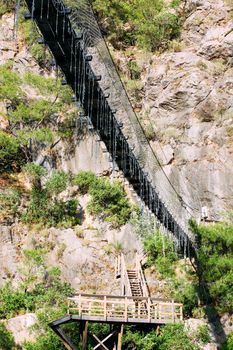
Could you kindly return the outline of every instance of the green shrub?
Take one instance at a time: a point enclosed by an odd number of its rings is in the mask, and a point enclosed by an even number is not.
[[[141,70],[136,61],[134,60],[130,60],[127,65],[130,73],[130,77],[132,80],[136,80],[140,79],[141,75]]]
[[[162,333],[160,337],[161,343],[158,348],[160,350],[168,350],[166,349],[173,350],[200,350],[198,346],[189,338],[185,330],[184,329],[184,325],[182,324],[171,324],[164,326],[162,329]]]
[[[222,348],[222,350],[233,350],[233,333],[230,333],[227,337],[227,339]]]
[[[6,13],[11,12],[15,9],[15,4],[16,4],[14,0],[0,0],[0,17]]]
[[[95,215],[99,215],[102,219],[111,223],[115,227],[121,226],[127,222],[130,218],[132,208],[129,203],[125,192],[124,192],[120,183],[116,182],[112,184],[110,183],[109,179],[99,178],[98,179],[95,184],[90,190],[91,199],[88,205],[88,209],[91,214]]]
[[[4,319],[13,317],[17,315],[21,310],[25,310],[26,308],[26,304],[27,302],[25,293],[21,291],[15,290],[10,283],[6,283],[5,286],[0,289],[0,319]]]
[[[178,1],[173,1],[171,5],[166,5],[164,1],[160,0],[136,0],[131,2],[127,2],[122,0],[114,0],[110,2],[107,0],[94,0],[93,5],[99,17],[101,26],[108,32],[108,37],[112,44],[116,47],[120,45],[134,45],[136,44],[146,49],[153,51],[159,47],[167,45],[167,42],[179,35],[180,29],[180,20],[176,9],[178,5]],[[171,11],[170,6],[173,10]]]
[[[50,196],[55,195],[55,196],[62,192],[67,188],[69,180],[69,176],[64,171],[60,170],[55,170],[47,181],[45,185],[45,188],[47,192]]]
[[[198,327],[195,333],[195,339],[200,343],[203,345],[205,345],[211,341],[211,338],[209,334],[209,330],[207,325],[202,325]]]
[[[37,164],[32,162],[33,163],[28,163],[23,167],[23,171],[29,178],[32,183],[32,184],[36,186],[39,182],[39,186],[41,186],[40,181],[41,181],[41,177],[45,176],[47,172],[46,169],[41,166]]]
[[[194,222],[191,222],[191,227],[196,237],[198,245],[198,255],[200,280],[205,282],[205,286],[208,290],[209,296],[209,300],[206,300],[207,302],[212,301],[220,312],[230,312],[233,308],[233,225],[230,223],[221,223],[206,225],[198,225]]]
[[[94,187],[98,180],[97,176],[92,172],[90,171],[82,171],[75,175],[73,179],[73,184],[78,186],[81,193],[84,194],[88,193],[90,189]]]
[[[73,178],[73,184],[78,185],[79,189],[82,194],[88,193],[91,195],[91,199],[88,204],[88,208],[89,212],[93,215],[99,215],[102,219],[111,223],[115,227],[121,226],[126,223],[129,219],[132,211],[132,207],[129,203],[125,193],[120,183],[117,182],[111,183],[109,179],[98,177],[93,173],[89,171],[82,171]]]
[[[16,189],[10,188],[8,188],[4,190],[0,190],[0,221],[10,216],[15,216],[17,212],[19,206],[20,198],[20,194],[18,190]]]
[[[74,226],[80,223],[80,218],[79,220],[77,210],[78,202],[75,198],[67,201],[57,200],[53,201],[50,197],[48,192],[44,189],[39,189],[34,187],[32,190],[30,202],[26,211],[22,218],[23,221],[27,223],[37,223],[42,222],[46,227],[57,226]],[[52,192],[52,185],[51,190]]]
[[[3,350],[13,350],[13,348],[15,345],[13,336],[6,328],[4,324],[0,323],[0,349]]]
[[[143,331],[144,330],[139,331],[134,327],[126,327],[123,337],[123,344],[125,349],[150,350],[199,350],[199,348],[192,339],[190,339],[182,324],[171,324],[160,327],[162,328],[159,334],[153,330],[149,332]]]
[[[183,304],[183,311],[185,315],[185,316],[189,316],[192,314],[192,310],[197,307],[198,303],[198,292],[199,292],[198,288],[198,284],[196,281],[196,284],[193,280],[192,283],[183,278],[175,278],[171,283],[170,290],[172,291],[172,295],[175,300]]]
[[[145,237],[143,241],[144,248],[147,255],[147,265],[150,266],[155,265],[162,276],[170,277],[174,275],[174,268],[173,264],[178,258],[178,257],[174,250],[174,243],[164,235],[157,232],[155,234],[151,234]]]
[[[18,169],[25,161],[21,151],[19,142],[14,136],[10,134],[0,130],[0,174],[5,171],[9,171]]]
[[[24,95],[20,87],[21,81],[21,79],[17,73],[12,70],[12,62],[9,61],[8,63],[0,66],[0,99],[2,100],[6,100],[4,99],[11,101],[14,105],[18,105],[17,104],[23,96]]]

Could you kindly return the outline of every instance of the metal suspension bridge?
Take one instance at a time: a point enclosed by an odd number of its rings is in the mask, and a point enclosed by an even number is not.
[[[142,127],[132,107],[127,94],[115,67],[88,0],[26,0],[29,11],[27,17],[35,21],[43,37],[40,41],[48,46],[65,77],[66,82],[73,89],[75,102],[82,110],[85,117],[104,143],[111,157],[113,166],[117,166],[131,185],[151,214],[155,216],[156,220],[166,233],[172,235],[178,246],[179,251],[184,255],[195,259],[196,253],[195,243],[191,234],[188,229],[188,220],[195,215],[182,199],[163,170],[145,135]],[[52,324],[53,328],[59,335],[68,349],[76,349],[59,329],[60,325],[71,321],[75,317],[72,316]],[[151,300],[147,299],[144,303],[146,307],[144,324],[148,321],[154,311],[150,309]],[[106,298],[104,297],[103,312],[106,317]],[[134,297],[132,301],[137,313],[137,304]],[[84,336],[83,349],[86,348],[86,336]],[[124,303],[126,310],[125,321],[127,324],[127,307]],[[87,332],[85,323],[83,333]],[[156,319],[155,323],[164,323],[160,321]]]

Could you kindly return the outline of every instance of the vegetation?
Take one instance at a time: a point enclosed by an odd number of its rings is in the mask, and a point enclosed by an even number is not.
[[[229,336],[228,336],[226,341],[224,345],[223,346],[222,350],[233,350],[233,333],[230,333]]]
[[[80,190],[83,194],[89,192],[91,199],[88,205],[88,209],[91,214],[97,215],[102,219],[111,223],[115,227],[121,226],[126,223],[129,219],[132,212],[132,207],[129,203],[125,193],[120,183],[116,182],[111,183],[107,178],[98,177],[91,172],[87,172],[83,171],[74,177],[73,183],[79,186]]]
[[[16,215],[18,209],[20,198],[20,194],[18,190],[13,188],[8,187],[8,188],[1,190],[0,191],[0,221]]]
[[[143,241],[145,250],[148,256],[147,263],[148,267],[149,266],[155,265],[158,270],[162,276],[170,277],[174,276],[174,267],[173,263],[178,260],[178,256],[174,249],[174,243],[169,239],[158,231],[154,235],[154,233],[146,237]]]
[[[47,145],[52,143],[58,134],[56,128],[53,127],[55,121],[58,121],[60,113],[64,113],[68,116],[64,120],[70,117],[69,113],[71,100],[71,91],[67,88],[63,88],[60,82],[52,78],[46,78],[36,74],[28,73],[23,77],[20,77],[19,74],[13,71],[12,63],[8,62],[7,64],[0,66],[0,99],[6,102],[7,109],[5,118],[8,125],[5,129],[0,131],[0,161],[1,171],[17,170],[31,158],[35,148],[39,145]],[[23,87],[25,83],[29,85],[42,95],[39,99],[32,99],[25,94],[25,88]]]
[[[29,223],[42,223],[46,226],[66,226],[64,227],[74,226],[80,223],[80,220],[78,216],[78,200],[73,198],[68,200],[58,199],[57,195],[66,189],[69,181],[69,177],[64,171],[54,171],[45,183],[43,187],[41,185],[40,176],[44,174],[43,168],[29,163],[25,168],[28,173],[30,169],[30,174],[34,176],[31,179],[33,186],[30,196],[30,201],[26,211],[23,216],[23,221]]]
[[[14,343],[14,339],[12,335],[6,328],[4,324],[0,323],[0,349],[5,350],[12,350],[13,346],[15,345]]]
[[[227,312],[231,312],[233,308],[233,223],[220,223],[208,225],[209,226],[203,225],[198,226],[195,222],[191,222],[191,226],[197,238],[199,247],[198,252],[199,267],[201,290],[202,293],[207,302],[213,302],[214,305],[220,313]]]
[[[130,327],[126,329],[126,333],[124,337],[124,348],[127,349],[150,350],[186,350],[196,350],[200,349],[198,345],[198,338],[190,338],[184,328],[183,324],[171,324],[162,327],[160,333],[158,333],[153,330],[149,332],[137,331],[134,327]]]
[[[0,17],[6,13],[13,11],[15,7],[15,0],[0,0]]]
[[[109,40],[115,47],[133,45],[137,45],[148,50],[155,50],[161,47],[167,46],[168,42],[179,35],[181,25],[177,9],[180,1],[173,1],[171,5],[166,5],[163,0],[155,0],[151,1],[147,0],[135,0],[128,2],[121,0],[114,0],[110,2],[107,0],[93,0],[93,6],[98,15],[102,28],[108,35]]]

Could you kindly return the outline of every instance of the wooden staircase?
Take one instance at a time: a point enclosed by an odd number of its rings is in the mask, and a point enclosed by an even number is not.
[[[131,291],[131,295],[137,297],[143,297],[143,290],[141,281],[138,276],[138,271],[135,269],[129,269],[131,270],[127,270],[127,273],[129,281]]]
[[[117,257],[116,262],[116,268],[115,275],[116,273],[116,278],[120,278],[121,282],[121,295],[123,296],[142,297],[149,297],[149,293],[146,281],[143,272],[141,265],[141,259],[139,254],[136,254],[135,265],[135,267],[130,269],[126,267],[126,264],[125,259],[123,254],[122,254]]]

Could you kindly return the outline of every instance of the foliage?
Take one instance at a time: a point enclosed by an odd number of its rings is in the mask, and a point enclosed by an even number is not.
[[[198,305],[198,293],[199,291],[197,282],[193,281],[191,282],[184,278],[174,278],[171,282],[170,288],[172,291],[172,295],[177,302],[183,303],[183,309],[184,313],[186,316],[190,316],[192,314],[192,310]]]
[[[6,132],[0,130],[0,173],[4,171],[9,171],[13,169],[17,169],[21,163],[22,162],[23,164],[23,158],[20,153],[19,150],[20,150],[20,146],[19,142],[13,135]]]
[[[144,248],[148,256],[147,262],[148,266],[155,265],[159,271],[162,276],[170,277],[174,275],[174,269],[173,264],[178,258],[176,253],[174,250],[174,246],[172,241],[164,235],[158,231],[154,234],[149,235],[143,240]]]
[[[195,233],[198,245],[198,255],[200,280],[202,285],[204,286],[203,294],[209,294],[209,301],[213,301],[215,305],[220,312],[231,312],[233,308],[233,225],[229,223],[223,223],[211,224],[207,226],[203,225],[198,226],[195,222],[191,222],[190,224],[193,231]]]
[[[0,323],[0,349],[5,350],[12,350],[14,346],[15,345],[13,336],[6,328],[4,324]]]
[[[61,128],[66,119],[70,119],[70,114],[74,111],[70,112],[71,96],[70,88],[62,87],[60,79],[49,78],[33,73],[26,73],[24,77],[20,77],[18,73],[13,70],[13,66],[11,61],[0,67],[0,97],[6,104],[6,114],[4,117],[8,125],[5,131],[0,131],[0,162],[1,170],[17,170],[27,161],[31,161],[34,148],[38,149],[38,145],[50,145],[59,134],[56,126],[58,119]],[[41,95],[39,99],[31,99],[25,92],[24,84],[30,85]],[[60,112],[63,115],[62,120],[59,116]]]
[[[73,180],[73,184],[78,186],[81,193],[84,194],[88,193],[90,190],[90,189],[94,187],[96,183],[98,178],[97,177],[93,172],[89,171],[81,171],[76,175],[74,176]]]
[[[82,194],[88,193],[91,195],[91,199],[88,205],[88,209],[91,214],[95,215],[99,215],[102,219],[111,223],[115,227],[121,226],[126,223],[129,219],[132,211],[132,207],[129,203],[125,193],[120,183],[116,182],[112,183],[106,178],[97,177],[95,174],[89,171],[82,171],[74,177],[73,183],[79,186],[79,189]]]
[[[45,187],[47,192],[50,196],[53,195],[57,195],[66,189],[68,184],[69,178],[69,176],[63,171],[61,171],[57,170],[56,172],[55,170],[47,181]]]
[[[141,70],[139,66],[138,65],[136,60],[130,60],[127,65],[130,73],[130,77],[132,80],[136,80],[140,79],[141,75]]]
[[[27,299],[26,296],[23,291],[16,290],[12,287],[11,283],[6,283],[0,290],[0,319],[10,318],[15,316],[23,310],[27,309],[26,308]]]
[[[20,87],[21,82],[22,83],[21,79],[17,73],[12,70],[12,63],[10,60],[8,63],[0,66],[0,99],[3,100],[7,100],[11,101],[13,105],[17,104],[24,95]]]
[[[34,186],[35,186],[38,184],[39,187],[40,185],[41,177],[46,175],[47,172],[46,169],[39,165],[35,163],[31,162],[32,163],[27,163],[23,168],[23,172],[27,175]]]
[[[88,205],[88,209],[90,213],[94,215],[98,215],[106,221],[110,222],[115,227],[121,226],[127,222],[130,218],[131,213],[132,209],[129,203],[125,193],[122,188],[121,184],[117,182],[110,183],[109,179],[99,178],[95,184],[90,191],[91,199]]]
[[[0,319],[10,318],[27,311],[35,312],[35,311],[45,307],[59,309],[58,306],[61,308],[63,313],[65,313],[66,306],[65,302],[66,298],[71,295],[73,291],[68,283],[61,282],[60,277],[60,270],[56,268],[49,268],[45,265],[43,256],[44,252],[39,248],[35,248],[37,249],[24,251],[24,262],[22,267],[21,265],[21,270],[23,277],[21,285],[17,288],[13,288],[11,283],[7,282],[0,290]]]
[[[227,338],[227,339],[222,348],[222,350],[233,350],[233,333],[230,333]]]
[[[46,189],[39,189],[34,187],[32,190],[30,202],[26,211],[23,217],[23,221],[29,223],[36,223],[40,222],[49,227],[54,226],[73,226],[78,224],[81,222],[77,216],[77,211],[78,201],[75,199],[71,199],[66,201],[60,200],[55,200],[53,201]]]
[[[178,36],[180,29],[180,21],[176,9],[179,4],[177,1],[173,1],[170,7],[163,2],[163,0],[135,0],[128,2],[121,0],[114,0],[110,2],[107,0],[93,0],[93,6],[99,17],[103,29],[108,33],[109,39],[113,45],[117,46],[120,42],[123,45],[135,45],[135,44],[148,50],[154,50],[162,46],[166,45],[168,41]]]
[[[173,350],[198,350],[199,348],[188,336],[184,329],[184,325],[182,324],[170,324],[163,327],[161,337],[161,345],[159,346],[159,350],[168,350],[166,349]]]
[[[161,328],[161,333],[157,334],[154,330],[144,333],[143,331],[139,332],[133,327],[127,327],[123,340],[124,348],[127,349],[133,349],[135,348],[139,350],[193,350],[199,350],[198,346],[188,336],[182,324],[169,324]]]
[[[205,345],[211,341],[211,338],[209,334],[209,330],[207,325],[202,325],[198,327],[195,334],[194,335],[196,340],[203,345]]]
[[[20,194],[18,190],[13,188],[8,188],[4,190],[0,190],[0,221],[10,216],[12,216],[16,215],[18,208],[19,204]]]

